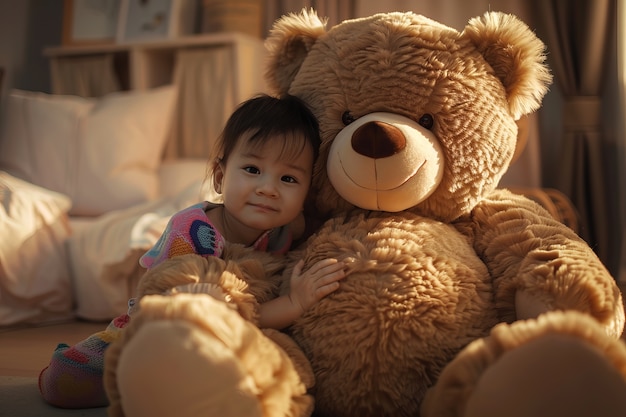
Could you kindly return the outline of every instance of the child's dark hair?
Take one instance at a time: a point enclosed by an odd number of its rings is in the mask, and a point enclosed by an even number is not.
[[[245,134],[247,142],[262,146],[268,139],[282,136],[286,139],[280,154],[296,154],[301,152],[309,142],[313,149],[314,160],[316,160],[319,150],[320,143],[319,126],[317,120],[305,103],[295,96],[287,95],[278,98],[263,94],[250,99],[239,105],[229,118],[218,140],[214,156],[225,163],[238,142]],[[294,140],[299,137],[298,141]]]

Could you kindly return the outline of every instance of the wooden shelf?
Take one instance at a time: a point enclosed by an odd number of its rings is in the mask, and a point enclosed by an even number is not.
[[[120,43],[85,45],[58,46],[47,48],[42,53],[51,60],[52,86],[53,93],[62,94],[68,93],[65,86],[60,86],[54,81],[59,79],[60,63],[64,69],[83,58],[112,55],[115,63],[116,77],[120,80],[123,90],[140,90],[156,87],[173,82],[176,69],[178,53],[183,50],[196,49],[209,50],[219,48],[227,48],[230,52],[230,59],[218,65],[226,65],[224,69],[234,74],[234,81],[232,87],[232,99],[239,102],[254,94],[265,91],[265,83],[261,69],[264,64],[265,50],[262,39],[235,32],[223,32],[188,36],[169,39]]]
[[[56,46],[44,49],[44,55],[51,58],[56,57],[83,55],[95,55],[107,53],[124,52],[128,52],[139,49],[146,50],[173,49],[177,49],[189,47],[194,47],[244,44],[257,46],[262,45],[262,40],[245,34],[234,32],[225,32],[220,33],[193,35],[178,38],[133,42],[104,44],[84,45]]]

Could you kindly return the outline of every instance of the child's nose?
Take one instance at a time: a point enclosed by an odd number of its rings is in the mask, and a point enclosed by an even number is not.
[[[276,184],[274,180],[269,178],[263,178],[259,183],[257,189],[257,193],[260,194],[271,196],[277,196],[278,194],[277,188]]]

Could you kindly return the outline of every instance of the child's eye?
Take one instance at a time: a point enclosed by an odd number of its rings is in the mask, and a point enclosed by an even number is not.
[[[243,168],[244,171],[251,174],[259,174],[260,172],[260,171],[257,167],[253,166],[247,166]]]
[[[281,179],[281,181],[289,183],[298,183],[297,179],[291,176],[282,176]]]

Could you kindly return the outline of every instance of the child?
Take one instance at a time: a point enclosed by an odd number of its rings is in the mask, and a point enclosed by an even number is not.
[[[277,98],[261,95],[247,101],[238,107],[229,119],[219,139],[211,166],[213,186],[224,202],[220,204],[205,202],[194,205],[173,215],[158,242],[140,260],[141,265],[149,269],[172,257],[191,253],[206,257],[221,256],[225,242],[240,244],[260,250],[283,254],[290,248],[292,241],[299,238],[303,231],[302,211],[310,185],[313,166],[320,143],[317,121],[304,103],[292,96]],[[102,384],[103,359],[105,350],[131,318],[126,314],[113,320],[106,329],[71,347],[62,343],[56,349],[50,364],[40,374],[39,387],[43,397],[50,404],[65,408],[82,408],[104,406],[108,403]],[[345,276],[344,264],[334,259],[326,259],[318,262],[304,273],[302,260],[295,266],[290,283],[290,293],[262,304],[259,309],[259,326],[280,329],[288,326],[316,302],[339,287],[338,281]]]

